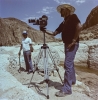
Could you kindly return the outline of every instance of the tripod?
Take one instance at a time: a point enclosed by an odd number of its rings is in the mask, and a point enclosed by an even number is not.
[[[62,79],[59,73],[59,69],[58,69],[54,59],[52,55],[51,51],[47,45],[46,43],[45,45],[45,31],[43,31],[44,35],[44,42],[43,47],[42,45],[39,53],[37,57],[37,62],[33,65],[35,65],[35,69],[31,78],[28,88],[29,88],[34,75],[35,71],[39,71],[39,70],[38,66],[37,66],[41,57],[43,56],[44,70],[44,81],[45,81],[47,85],[46,84],[47,92],[47,99],[49,99],[49,87],[48,89],[49,85],[49,74],[48,61],[48,55],[49,55],[54,66],[54,69],[52,70],[56,70],[58,73],[60,79],[62,83],[63,83]]]

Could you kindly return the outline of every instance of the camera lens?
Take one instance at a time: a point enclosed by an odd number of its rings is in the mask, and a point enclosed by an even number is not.
[[[28,22],[31,23],[35,22],[35,19],[29,19]]]

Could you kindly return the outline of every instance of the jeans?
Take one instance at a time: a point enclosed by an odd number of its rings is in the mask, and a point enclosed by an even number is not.
[[[24,58],[26,66],[26,69],[28,72],[33,71],[33,68],[31,56],[31,51],[30,50],[28,51],[23,51]]]
[[[76,83],[76,79],[74,67],[74,60],[76,53],[77,49],[78,51],[79,43],[75,43],[77,44],[73,45],[70,49],[66,48],[69,46],[65,44],[64,46],[65,48],[65,58],[64,67],[65,71],[64,76],[64,85],[61,90],[66,93],[72,93],[71,87],[72,85],[72,83]]]

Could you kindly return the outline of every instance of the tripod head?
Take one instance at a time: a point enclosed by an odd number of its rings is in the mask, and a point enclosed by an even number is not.
[[[40,25],[40,29],[42,32],[46,32],[46,27],[41,27]]]

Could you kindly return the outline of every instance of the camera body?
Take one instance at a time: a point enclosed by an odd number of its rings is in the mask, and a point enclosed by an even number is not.
[[[40,25],[41,28],[45,28],[43,27],[47,26],[47,22],[48,18],[46,15],[43,15],[41,18],[37,19],[29,19],[28,21],[29,23],[33,23],[33,25]]]

